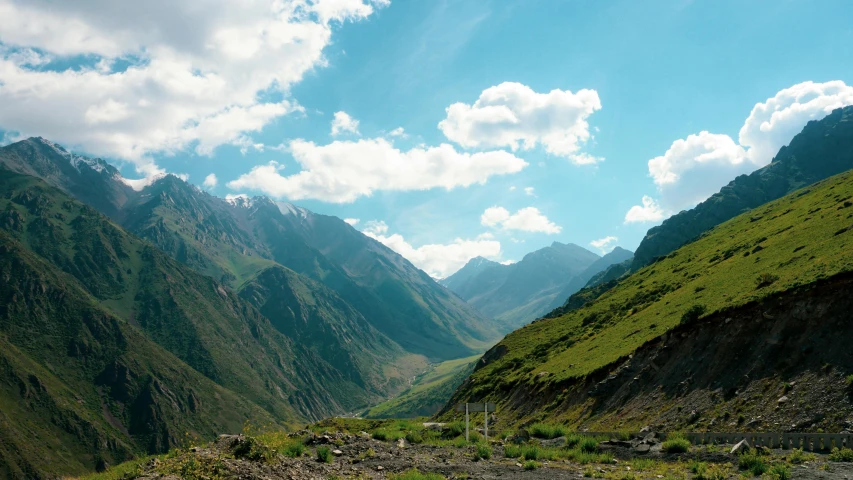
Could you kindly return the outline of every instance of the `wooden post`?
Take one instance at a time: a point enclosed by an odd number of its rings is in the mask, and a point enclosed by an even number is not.
[[[488,405],[486,402],[484,405],[484,414],[485,418],[484,429],[484,434],[486,443],[488,443],[488,411],[487,407]]]
[[[465,430],[466,436],[466,442],[469,442],[469,414],[468,403],[466,403],[465,408],[465,418],[466,432]]]

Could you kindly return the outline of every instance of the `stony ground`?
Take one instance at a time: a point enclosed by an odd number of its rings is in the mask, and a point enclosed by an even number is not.
[[[202,447],[195,447],[141,463],[132,471],[103,477],[111,479],[126,478],[157,479],[289,479],[293,480],[334,479],[463,479],[566,479],[599,478],[614,480],[671,479],[721,480],[725,478],[748,478],[753,475],[737,470],[737,456],[728,453],[731,447],[693,447],[690,452],[681,454],[663,454],[659,440],[635,439],[631,442],[614,440],[602,442],[599,447],[601,452],[612,457],[609,462],[583,464],[569,460],[539,460],[534,470],[526,470],[523,459],[505,458],[504,452],[508,441],[492,442],[490,459],[477,459],[477,445],[413,444],[403,439],[392,441],[379,441],[366,432],[353,433],[333,432],[317,433],[304,431],[287,436],[304,445],[304,450],[294,458],[269,447],[260,437],[240,435],[221,436],[217,441]],[[825,454],[810,456],[804,461],[791,464],[788,456],[790,452],[765,452],[768,461],[785,463],[793,479],[853,479],[853,463],[830,462]],[[690,464],[696,460],[715,467],[717,474],[696,475],[690,472]],[[414,469],[423,474],[436,474],[440,477],[411,476],[397,477]],[[530,443],[541,444],[559,446],[560,439],[541,442],[534,439]],[[330,451],[328,462],[318,459],[318,450]],[[776,477],[765,474],[765,480],[787,480]]]

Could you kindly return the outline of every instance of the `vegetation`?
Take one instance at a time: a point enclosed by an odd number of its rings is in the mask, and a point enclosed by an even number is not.
[[[541,463],[531,460],[527,460],[523,465],[524,470],[530,471],[535,470],[541,467]]]
[[[444,480],[447,478],[439,474],[431,473],[421,473],[416,469],[412,469],[400,474],[391,474],[388,476],[389,480]]]
[[[669,435],[666,440],[662,444],[662,448],[665,453],[685,453],[689,451],[691,444],[689,440],[681,434],[675,433]]]
[[[700,238],[619,282],[616,286],[583,307],[560,316],[532,323],[510,334],[496,347],[506,352],[472,374],[471,379],[456,393],[456,398],[492,396],[526,383],[555,384],[583,378],[628,356],[643,344],[677,327],[684,318],[688,321],[753,302],[853,270],[853,249],[849,248],[853,233],[853,209],[844,206],[853,196],[853,172],[848,172],[828,179],[735,218],[714,228]],[[759,289],[750,288],[758,272],[772,271],[777,280]],[[503,414],[512,419],[512,411],[504,408]],[[541,372],[549,372],[545,377],[535,378]],[[763,249],[751,254],[759,243]]]
[[[738,465],[739,469],[750,473],[754,476],[760,476],[766,472],[769,468],[764,458],[753,449],[740,455],[738,459]]]
[[[853,462],[853,449],[845,447],[840,449],[836,447],[831,452],[829,456],[830,461],[837,462]]]
[[[553,439],[559,437],[566,436],[567,432],[566,428],[560,425],[556,425],[541,423],[535,423],[528,428],[528,430],[530,435],[537,438],[548,439]]]
[[[487,460],[491,458],[492,454],[492,449],[487,445],[481,445],[483,444],[477,446],[475,452],[474,456],[475,460],[483,459]]]
[[[332,451],[327,447],[322,446],[317,448],[316,453],[318,461],[325,463],[331,463],[333,459]]]

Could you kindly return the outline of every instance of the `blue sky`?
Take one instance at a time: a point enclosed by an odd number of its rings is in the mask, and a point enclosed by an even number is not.
[[[509,262],[554,241],[575,243],[601,253],[616,245],[634,250],[647,230],[667,216],[704,199],[735,176],[759,168],[808,121],[853,100],[853,68],[848,47],[853,44],[853,3],[846,1],[628,1],[392,0],[250,1],[239,8],[226,0],[189,0],[179,7],[162,0],[147,5],[90,0],[60,6],[46,0],[0,2],[0,90],[0,128],[6,141],[39,134],[82,152],[103,156],[119,164],[125,178],[136,179],[164,172],[184,174],[199,187],[210,173],[217,178],[212,194],[267,194],[322,213],[360,221],[355,226],[387,244],[436,277],[447,275],[476,255]],[[347,122],[332,136],[335,112]],[[505,113],[515,120],[495,123]]]

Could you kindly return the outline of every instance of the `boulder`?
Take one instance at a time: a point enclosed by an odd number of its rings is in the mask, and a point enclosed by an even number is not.
[[[650,444],[645,443],[641,443],[633,448],[633,452],[640,454],[645,454],[649,452],[651,448]]]
[[[742,440],[733,447],[730,452],[732,455],[741,453],[749,450],[750,448],[750,444],[749,444],[746,439]]]
[[[562,447],[568,444],[566,436],[562,436],[553,439],[545,440],[540,441],[543,447]]]

